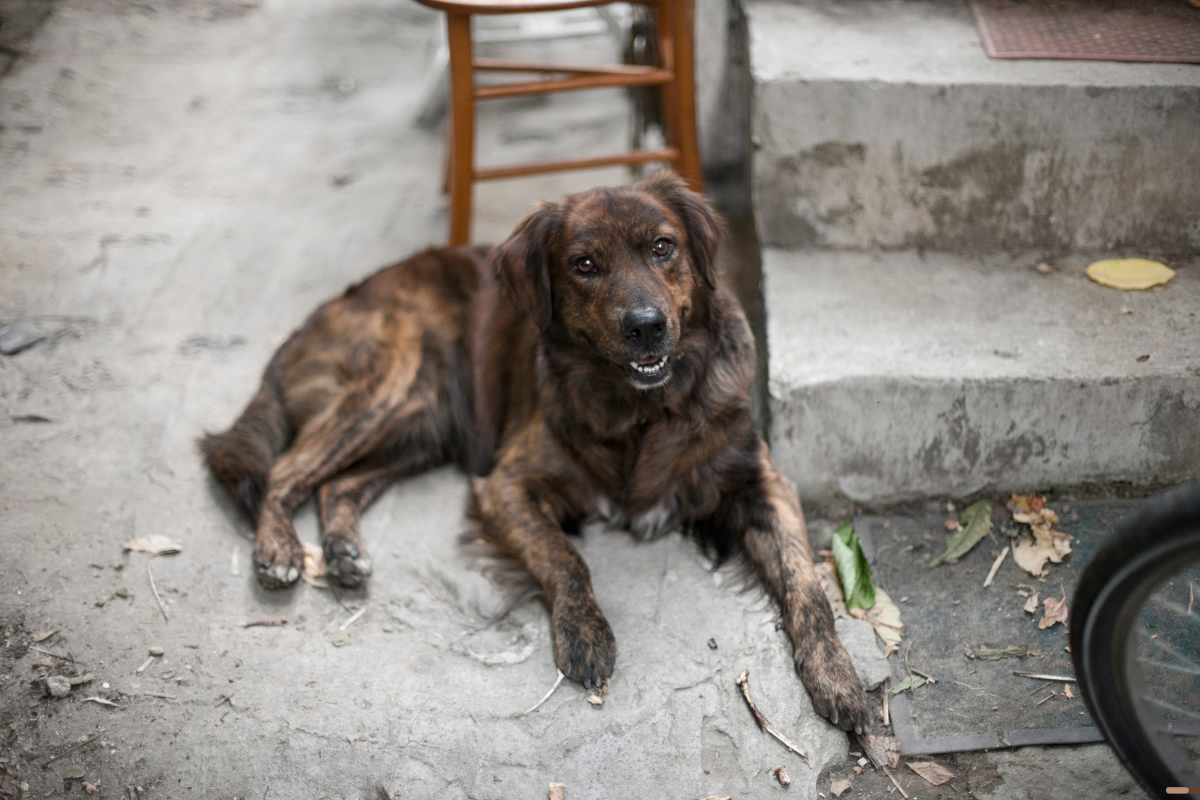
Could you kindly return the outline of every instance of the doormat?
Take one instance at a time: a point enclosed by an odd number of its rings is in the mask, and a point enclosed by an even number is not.
[[[1200,63],[1200,8],[1186,0],[972,0],[975,17],[985,50],[990,57],[1000,59],[1058,59],[1174,63]]]

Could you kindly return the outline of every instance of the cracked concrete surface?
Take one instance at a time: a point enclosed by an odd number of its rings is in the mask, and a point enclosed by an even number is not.
[[[565,685],[536,713],[521,715],[555,680],[546,614],[531,598],[497,624],[485,624],[507,601],[457,549],[465,482],[449,469],[418,478],[387,494],[363,522],[377,568],[368,591],[336,595],[305,585],[277,595],[259,591],[250,572],[248,533],[201,470],[192,442],[202,430],[225,426],[247,399],[269,354],[314,305],[370,269],[444,236],[440,138],[411,125],[438,21],[411,3],[315,1],[281,4],[218,0],[139,5],[79,0],[62,4],[0,86],[0,212],[1,318],[75,319],[75,328],[0,360],[3,460],[0,464],[0,621],[0,797],[27,782],[29,797],[82,796],[82,782],[99,785],[99,797],[296,798],[408,797],[539,798],[550,781],[566,783],[571,798],[751,796],[778,790],[770,770],[786,764],[795,797],[815,797],[820,768],[845,757],[847,739],[814,716],[768,604],[737,589],[678,536],[647,544],[596,529],[581,542],[621,651],[608,702],[594,709],[575,685]],[[624,144],[619,95],[512,104],[484,113],[482,153],[515,161],[555,146],[583,153]],[[535,200],[626,175],[612,171],[482,187],[477,238],[501,237]],[[43,699],[29,684],[39,660],[64,668],[41,650],[70,656],[96,679],[64,700]],[[749,668],[759,703],[812,755],[808,766],[756,731],[733,682]],[[127,538],[163,533],[182,544],[182,554],[157,558],[120,550]],[[299,519],[303,537],[315,541],[315,520],[308,510]],[[164,622],[149,586],[148,566],[170,617]],[[245,628],[243,623],[283,617],[287,626]],[[165,650],[139,673],[151,645]],[[98,694],[120,708],[82,701]]]

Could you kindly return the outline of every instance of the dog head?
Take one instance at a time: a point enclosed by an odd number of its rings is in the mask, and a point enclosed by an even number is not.
[[[689,190],[681,179],[671,173],[660,173],[631,187],[600,188],[569,196],[561,204],[543,204],[525,218],[495,254],[497,272],[522,310],[532,316],[547,342],[585,351],[640,390],[665,386],[672,377],[672,358],[699,303],[716,287],[716,255],[721,229],[717,216],[701,196]]]

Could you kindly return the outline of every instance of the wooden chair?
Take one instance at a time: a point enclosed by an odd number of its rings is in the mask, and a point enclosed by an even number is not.
[[[559,11],[604,5],[621,0],[418,0],[423,4],[446,13],[450,59],[451,102],[449,176],[451,245],[466,244],[470,239],[473,187],[475,182],[613,165],[659,162],[670,164],[697,191],[703,190],[697,139],[694,83],[693,0],[630,0],[655,9],[662,64],[651,67],[624,65],[577,67],[474,57],[472,41],[472,16],[478,14],[502,14]],[[666,147],[604,156],[499,167],[480,167],[475,164],[475,104],[477,100],[606,87],[652,86],[661,86],[666,130]],[[475,72],[527,73],[544,76],[534,80],[477,87]]]

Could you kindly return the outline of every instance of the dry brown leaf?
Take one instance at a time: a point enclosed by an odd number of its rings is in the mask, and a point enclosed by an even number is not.
[[[1036,613],[1039,603],[1039,594],[1036,592],[1029,596],[1024,605],[1023,608],[1025,612],[1032,615]]]
[[[899,609],[883,589],[876,587],[875,595],[876,603],[865,615],[866,620],[871,624],[877,635],[884,644],[884,653],[886,657],[897,651],[902,640],[903,626]]]
[[[830,789],[832,795],[836,798],[841,796],[850,790],[851,784],[848,779],[841,778],[839,779],[832,779]]]
[[[1063,692],[1063,696],[1069,699],[1074,699],[1074,694],[1071,685],[1067,684],[1064,688]]]
[[[564,784],[558,783],[549,783],[548,790],[547,800],[565,800],[566,796],[566,788]]]
[[[322,550],[319,546],[309,543],[303,543],[304,559],[302,577],[305,582],[316,588],[325,589],[330,587],[325,577],[326,573],[326,566]]]
[[[944,526],[947,531],[956,531],[960,529],[961,525],[957,517],[952,516],[945,519]]]
[[[908,763],[909,768],[921,777],[928,783],[933,786],[939,786],[945,784],[955,777],[954,773],[937,763],[932,761],[925,762]]]
[[[1038,625],[1039,629],[1045,630],[1059,623],[1066,625],[1069,612],[1067,599],[1065,594],[1060,598],[1048,597],[1044,599],[1044,614]]]
[[[836,617],[848,617],[849,613],[845,605],[840,586],[836,573],[836,568],[832,561],[821,561],[817,566],[818,577],[827,599]]]
[[[1032,536],[1015,543],[1012,548],[1014,560],[1020,568],[1037,577],[1045,576],[1047,562],[1060,563],[1071,551],[1071,535],[1055,529],[1059,520],[1057,514],[1046,505],[1044,497],[1037,495],[1012,495],[1009,504],[1013,520],[1029,526]]]
[[[182,549],[180,545],[167,537],[159,534],[155,534],[143,537],[138,537],[128,540],[124,545],[123,550],[149,553],[155,555],[168,555],[180,553]]]
[[[861,743],[868,758],[878,767],[884,766],[893,768],[899,765],[899,744],[896,737],[867,734],[859,738]]]
[[[784,767],[780,766],[775,768],[772,772],[781,786],[788,786],[791,782],[790,776]]]

